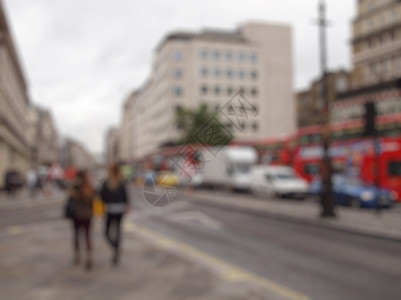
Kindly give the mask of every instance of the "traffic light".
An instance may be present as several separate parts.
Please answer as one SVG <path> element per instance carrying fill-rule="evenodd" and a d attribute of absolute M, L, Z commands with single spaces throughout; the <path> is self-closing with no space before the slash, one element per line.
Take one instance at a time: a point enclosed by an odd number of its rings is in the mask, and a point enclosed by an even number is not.
<path fill-rule="evenodd" d="M 365 127 L 365 135 L 368 136 L 374 136 L 376 133 L 375 122 L 376 114 L 377 116 L 376 110 L 375 103 L 371 101 L 365 103 L 365 113 L 364 117 Z"/>

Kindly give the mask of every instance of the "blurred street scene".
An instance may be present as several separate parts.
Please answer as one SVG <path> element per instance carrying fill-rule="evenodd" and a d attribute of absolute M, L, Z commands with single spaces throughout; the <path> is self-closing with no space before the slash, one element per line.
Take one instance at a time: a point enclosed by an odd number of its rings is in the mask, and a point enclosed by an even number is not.
<path fill-rule="evenodd" d="M 152 0 L 139 9 L 137 3 L 121 0 L 113 2 L 43 0 L 39 2 L 0 0 L 0 299 L 333 299 L 399 299 L 401 294 L 401 2 L 396 0 L 341 0 L 331 3 L 321 0 L 269 2 L 243 1 L 223 12 L 219 1 L 174 1 L 167 6 Z"/>

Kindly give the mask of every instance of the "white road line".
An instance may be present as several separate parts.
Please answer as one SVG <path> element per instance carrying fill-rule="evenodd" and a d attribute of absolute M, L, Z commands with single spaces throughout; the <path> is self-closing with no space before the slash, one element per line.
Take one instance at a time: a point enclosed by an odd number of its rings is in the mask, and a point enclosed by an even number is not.
<path fill-rule="evenodd" d="M 183 222 L 188 221 L 194 221 L 199 223 L 205 226 L 213 229 L 218 230 L 222 229 L 222 224 L 216 220 L 201 212 L 197 211 L 186 211 L 188 212 L 176 213 L 167 217 L 167 218 L 173 221 Z"/>

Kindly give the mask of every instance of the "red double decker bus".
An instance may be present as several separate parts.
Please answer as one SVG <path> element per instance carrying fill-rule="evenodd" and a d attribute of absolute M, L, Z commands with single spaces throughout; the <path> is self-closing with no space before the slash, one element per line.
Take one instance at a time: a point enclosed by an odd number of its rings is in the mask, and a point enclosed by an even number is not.
<path fill-rule="evenodd" d="M 363 124 L 362 120 L 347 121 L 330 125 L 332 141 L 330 149 L 334 171 L 348 173 L 358 176 L 366 182 L 377 184 L 381 187 L 393 190 L 396 194 L 398 201 L 401 201 L 401 135 L 383 136 L 376 139 L 363 137 Z M 238 142 L 232 144 L 253 146 L 258 150 L 260 164 L 279 164 L 292 166 L 298 174 L 310 182 L 319 173 L 323 150 L 321 144 L 322 126 L 312 126 L 299 129 L 295 135 L 290 135 Z M 385 118 L 378 118 L 378 126 L 385 127 L 388 122 Z"/>

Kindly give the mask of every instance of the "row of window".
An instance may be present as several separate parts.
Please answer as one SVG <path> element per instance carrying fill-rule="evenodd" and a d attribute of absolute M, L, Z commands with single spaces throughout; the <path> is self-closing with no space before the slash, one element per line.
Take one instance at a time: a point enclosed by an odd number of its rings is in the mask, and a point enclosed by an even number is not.
<path fill-rule="evenodd" d="M 240 87 L 239 89 L 235 89 L 232 87 L 223 88 L 219 86 L 213 86 L 213 87 L 205 85 L 200 86 L 200 92 L 202 96 L 208 96 L 212 95 L 217 96 L 223 96 L 225 93 L 227 96 L 231 96 L 235 93 L 238 92 L 242 94 L 244 96 L 249 96 L 254 98 L 258 96 L 259 95 L 259 91 L 257 87 L 253 87 L 248 89 L 243 88 L 245 87 Z M 173 95 L 177 97 L 181 97 L 184 93 L 184 89 L 180 86 L 175 86 L 172 91 Z"/>
<path fill-rule="evenodd" d="M 240 87 L 239 89 L 234 89 L 234 88 L 230 86 L 226 88 L 223 88 L 219 86 L 212 86 L 202 85 L 200 88 L 201 95 L 206 96 L 211 95 L 220 96 L 226 94 L 228 95 L 226 96 L 230 96 L 237 92 L 241 93 L 242 95 L 246 96 L 248 95 L 253 97 L 257 97 L 259 93 L 259 91 L 256 86 L 249 89 L 245 89 L 244 87 Z"/>
<path fill-rule="evenodd" d="M 333 109 L 331 113 L 331 118 L 334 122 L 345 121 L 355 119 L 359 119 L 363 117 L 364 113 L 364 109 L 362 105 L 357 105 L 350 107 Z M 378 102 L 376 105 L 377 114 L 378 116 L 385 115 L 389 115 L 394 114 L 401 113 L 401 98 L 394 98 Z"/>
<path fill-rule="evenodd" d="M 218 68 L 214 69 L 215 70 L 210 70 L 206 68 L 202 68 L 200 71 L 201 76 L 204 78 L 208 77 L 210 75 L 216 78 L 220 78 L 224 76 L 227 78 L 231 79 L 235 78 L 244 79 L 248 79 L 257 80 L 258 76 L 258 72 L 255 70 L 248 71 L 242 70 L 234 71 L 230 69 L 224 71 Z M 175 69 L 173 72 L 173 76 L 175 79 L 179 79 L 183 78 L 184 74 L 183 70 L 181 69 Z"/>
<path fill-rule="evenodd" d="M 362 43 L 361 44 L 356 46 L 355 51 L 355 53 L 357 53 L 373 49 L 380 48 L 380 47 L 389 45 L 394 42 L 398 42 L 400 40 L 401 36 L 401 31 L 395 30 L 390 33 L 371 38 L 367 41 Z"/>
<path fill-rule="evenodd" d="M 365 0 L 363 1 L 365 2 L 361 3 L 362 7 L 362 12 L 364 13 L 371 12 L 376 9 L 380 7 L 390 3 L 394 1 L 392 0 Z M 362 2 L 361 0 L 359 1 Z"/>
<path fill-rule="evenodd" d="M 252 131 L 257 132 L 259 130 L 259 126 L 258 122 L 254 121 L 256 122 L 249 123 L 243 122 L 239 124 L 241 131 L 246 130 L 254 130 Z M 229 123 L 225 125 L 229 130 L 234 130 L 234 126 L 230 123 Z"/>
<path fill-rule="evenodd" d="M 398 74 L 399 71 L 401 66 L 401 57 L 400 57 L 395 56 L 390 58 L 381 60 L 376 62 L 370 63 L 367 69 L 366 70 L 366 76 L 385 76 L 389 75 Z"/>
<path fill-rule="evenodd" d="M 396 10 L 391 10 L 391 11 L 377 15 L 372 16 L 371 18 L 365 21 L 362 25 L 363 33 L 366 34 L 372 33 L 374 31 L 378 30 L 387 26 L 395 24 L 398 20 L 398 14 Z"/>
<path fill-rule="evenodd" d="M 202 60 L 206 60 L 210 59 L 216 61 L 224 60 L 230 62 L 236 61 L 245 63 L 246 62 L 257 63 L 258 59 L 258 57 L 256 53 L 252 52 L 253 53 L 235 52 L 230 51 L 212 50 L 202 49 L 199 53 L 199 55 Z"/>
<path fill-rule="evenodd" d="M 242 79 L 249 79 L 256 80 L 258 77 L 258 72 L 255 70 L 247 71 L 243 70 L 239 70 L 235 71 L 231 69 L 223 70 L 216 68 L 213 70 L 211 70 L 203 66 L 200 70 L 200 75 L 205 78 L 209 76 L 213 76 L 216 78 L 225 77 L 229 79 L 237 78 Z"/>

